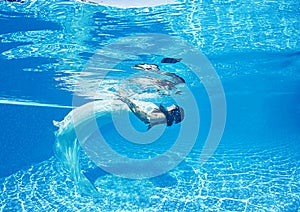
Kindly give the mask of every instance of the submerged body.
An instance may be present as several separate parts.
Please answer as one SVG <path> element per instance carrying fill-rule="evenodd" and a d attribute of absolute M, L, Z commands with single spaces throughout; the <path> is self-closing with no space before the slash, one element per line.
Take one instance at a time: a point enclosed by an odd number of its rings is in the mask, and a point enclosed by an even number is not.
<path fill-rule="evenodd" d="M 147 109 L 145 110 L 142 106 L 141 102 L 136 103 L 133 101 L 124 96 L 119 96 L 119 98 L 122 102 L 126 103 L 132 112 L 142 121 L 146 124 L 148 124 L 148 129 L 156 125 L 163 124 L 167 124 L 167 126 L 172 126 L 174 122 L 176 124 L 180 122 L 184 119 L 184 112 L 183 108 L 182 108 L 177 105 L 172 105 L 166 108 L 165 107 L 161 105 L 158 108 L 156 105 L 152 106 L 151 110 Z M 146 103 L 149 104 L 151 103 Z"/>
<path fill-rule="evenodd" d="M 57 157 L 70 172 L 71 176 L 75 182 L 76 187 L 80 193 L 96 196 L 99 194 L 93 185 L 81 171 L 79 160 L 80 151 L 81 147 L 88 145 L 87 142 L 89 138 L 103 126 L 112 122 L 112 112 L 117 115 L 127 111 L 131 111 L 143 122 L 148 125 L 148 129 L 156 125 L 165 124 L 171 126 L 180 122 L 184 119 L 184 109 L 176 105 L 172 105 L 166 108 L 161 105 L 159 107 L 153 103 L 133 100 L 128 99 L 125 95 L 118 94 L 118 100 L 100 100 L 88 103 L 72 110 L 61 122 L 54 121 L 54 125 L 59 128 L 56 133 L 55 154 Z M 160 74 L 168 76 L 172 79 L 174 85 L 186 83 L 183 79 L 177 75 L 159 70 L 157 65 L 149 64 L 138 64 L 133 68 L 141 69 L 148 72 L 154 71 Z"/>

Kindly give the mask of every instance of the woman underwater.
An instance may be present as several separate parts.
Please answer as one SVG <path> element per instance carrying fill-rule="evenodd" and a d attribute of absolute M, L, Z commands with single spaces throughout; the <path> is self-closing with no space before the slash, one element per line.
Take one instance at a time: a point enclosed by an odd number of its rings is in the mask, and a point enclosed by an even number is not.
<path fill-rule="evenodd" d="M 112 122 L 111 111 L 131 111 L 143 122 L 148 125 L 148 129 L 156 125 L 165 124 L 169 127 L 180 122 L 184 119 L 184 112 L 183 108 L 173 104 L 167 107 L 160 105 L 158 106 L 151 102 L 132 100 L 119 93 L 116 100 L 99 100 L 85 104 L 72 110 L 61 122 L 54 121 L 54 125 L 60 128 L 55 132 L 56 140 L 54 148 L 56 156 L 70 172 L 71 176 L 75 182 L 75 185 L 79 192 L 82 193 L 94 196 L 98 196 L 98 193 L 94 186 L 81 171 L 79 160 L 80 150 L 81 144 L 88 140 L 90 136 L 102 126 Z M 135 67 L 148 69 L 144 71 L 159 71 L 160 73 L 171 77 L 172 81 L 171 83 L 176 84 L 184 83 L 184 80 L 180 77 L 174 74 L 160 71 L 156 65 L 154 66 L 150 64 L 138 64 Z M 99 120 L 100 125 L 95 125 L 91 124 L 96 120 Z"/>

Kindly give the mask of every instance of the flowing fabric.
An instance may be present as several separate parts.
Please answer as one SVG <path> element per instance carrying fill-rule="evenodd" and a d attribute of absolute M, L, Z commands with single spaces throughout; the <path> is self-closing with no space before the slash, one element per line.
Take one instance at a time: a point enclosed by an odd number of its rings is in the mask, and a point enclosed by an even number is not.
<path fill-rule="evenodd" d="M 54 125 L 60 128 L 55 132 L 56 140 L 54 150 L 56 156 L 70 173 L 75 183 L 76 187 L 80 193 L 96 196 L 98 195 L 96 188 L 94 186 L 81 171 L 79 160 L 81 145 L 85 143 L 94 132 L 105 125 L 112 122 L 112 111 L 118 116 L 118 113 L 127 112 L 130 110 L 126 104 L 118 100 L 99 100 L 97 101 L 91 102 L 74 109 L 60 122 L 54 121 Z M 134 101 L 134 103 L 139 105 L 145 112 L 149 112 L 157 107 L 154 103 L 148 102 Z M 98 124 L 93 124 L 96 120 Z"/>

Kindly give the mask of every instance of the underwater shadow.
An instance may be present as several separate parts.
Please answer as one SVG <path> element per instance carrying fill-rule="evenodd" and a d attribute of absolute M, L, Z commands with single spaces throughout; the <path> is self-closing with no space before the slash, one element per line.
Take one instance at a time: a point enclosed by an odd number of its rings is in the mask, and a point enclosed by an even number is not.
<path fill-rule="evenodd" d="M 111 174 L 98 167 L 94 167 L 96 168 L 92 168 L 85 171 L 84 174 L 89 181 L 93 184 L 94 184 L 97 179 L 106 175 L 111 175 Z"/>
<path fill-rule="evenodd" d="M 177 185 L 177 179 L 173 177 L 167 173 L 156 177 L 150 178 L 150 180 L 154 185 L 158 187 L 163 188 L 169 187 Z"/>

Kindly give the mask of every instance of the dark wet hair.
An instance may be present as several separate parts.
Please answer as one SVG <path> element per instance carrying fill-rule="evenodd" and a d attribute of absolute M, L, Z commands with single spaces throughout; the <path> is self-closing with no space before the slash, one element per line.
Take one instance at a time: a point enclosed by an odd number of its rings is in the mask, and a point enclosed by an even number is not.
<path fill-rule="evenodd" d="M 168 111 L 164 106 L 160 105 L 159 108 L 161 112 L 163 112 L 166 117 L 167 122 L 167 126 L 171 126 L 175 121 L 175 124 L 180 123 L 184 118 L 184 112 L 183 108 L 182 108 L 177 105 L 175 105 L 175 109 Z"/>

